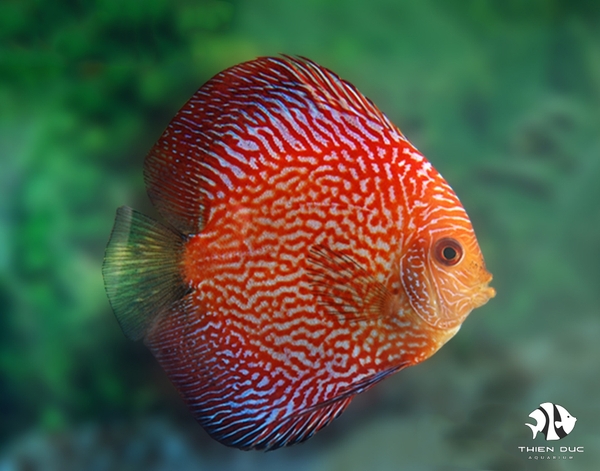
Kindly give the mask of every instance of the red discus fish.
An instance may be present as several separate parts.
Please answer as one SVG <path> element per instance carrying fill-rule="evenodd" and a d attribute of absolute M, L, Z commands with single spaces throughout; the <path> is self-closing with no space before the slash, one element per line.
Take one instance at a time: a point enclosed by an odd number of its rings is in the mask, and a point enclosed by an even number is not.
<path fill-rule="evenodd" d="M 222 71 L 199 89 L 174 118 L 146 158 L 144 172 L 148 194 L 167 224 L 159 223 L 126 207 L 119 208 L 102 269 L 108 297 L 126 337 L 143 340 L 158 360 L 200 424 L 220 443 L 243 449 L 272 449 L 306 440 L 340 414 L 355 396 L 394 372 L 426 360 L 456 333 L 471 310 L 486 303 L 495 293 L 468 216 L 452 189 L 432 166 L 364 95 L 332 72 L 305 58 L 260 58 Z"/>

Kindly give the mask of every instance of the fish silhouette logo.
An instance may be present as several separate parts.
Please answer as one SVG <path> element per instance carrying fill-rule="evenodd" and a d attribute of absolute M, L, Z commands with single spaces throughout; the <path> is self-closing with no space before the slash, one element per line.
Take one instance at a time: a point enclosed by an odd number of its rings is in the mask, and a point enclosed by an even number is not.
<path fill-rule="evenodd" d="M 570 434 L 574 427 L 577 419 L 573 416 L 563 407 L 557 404 L 548 402 L 540 405 L 541 406 L 528 415 L 537 421 L 536 425 L 525 423 L 533 432 L 533 438 L 534 440 L 538 432 L 542 432 L 547 441 L 554 440 L 559 440 Z"/>

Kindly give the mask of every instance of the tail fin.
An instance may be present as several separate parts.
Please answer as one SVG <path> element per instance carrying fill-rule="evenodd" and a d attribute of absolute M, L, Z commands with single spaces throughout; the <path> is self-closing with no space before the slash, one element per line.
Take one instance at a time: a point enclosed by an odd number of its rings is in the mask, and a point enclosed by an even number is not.
<path fill-rule="evenodd" d="M 531 438 L 535 439 L 536 436 L 538 431 L 537 429 L 537 425 L 535 426 L 531 424 L 527 423 L 524 424 L 527 425 L 531 429 L 533 433 L 533 437 Z"/>
<path fill-rule="evenodd" d="M 185 236 L 175 230 L 139 213 L 128 207 L 124 206 L 117 210 L 114 227 L 106 251 L 102 270 L 106 292 L 113 310 L 125 335 L 132 340 L 138 340 L 144 337 L 149 328 L 160 313 L 167 307 L 189 292 L 189 287 L 185 285 L 181 272 L 182 255 L 185 240 Z"/>

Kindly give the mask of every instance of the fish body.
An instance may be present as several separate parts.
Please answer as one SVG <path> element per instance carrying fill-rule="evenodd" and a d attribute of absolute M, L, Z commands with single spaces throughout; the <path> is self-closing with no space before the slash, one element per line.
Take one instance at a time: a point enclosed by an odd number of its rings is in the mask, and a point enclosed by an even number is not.
<path fill-rule="evenodd" d="M 341 413 L 354 397 L 390 374 L 427 359 L 457 332 L 469 312 L 495 295 L 471 223 L 454 192 L 429 162 L 367 98 L 332 72 L 305 58 L 262 58 L 232 67 L 209 80 L 179 111 L 146 158 L 144 171 L 148 194 L 167 224 L 163 225 L 125 207 L 119 209 L 103 267 L 108 297 L 127 337 L 144 340 L 203 427 L 220 442 L 243 449 L 272 449 L 305 440 Z"/>

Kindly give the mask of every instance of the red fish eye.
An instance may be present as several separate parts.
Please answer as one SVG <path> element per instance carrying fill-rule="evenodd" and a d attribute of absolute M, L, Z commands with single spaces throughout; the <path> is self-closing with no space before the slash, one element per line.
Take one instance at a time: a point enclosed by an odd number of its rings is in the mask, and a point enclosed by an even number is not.
<path fill-rule="evenodd" d="M 445 266 L 454 266 L 462 259 L 463 253 L 462 247 L 456 239 L 445 238 L 438 241 L 435 246 L 434 253 L 436 261 Z"/>

